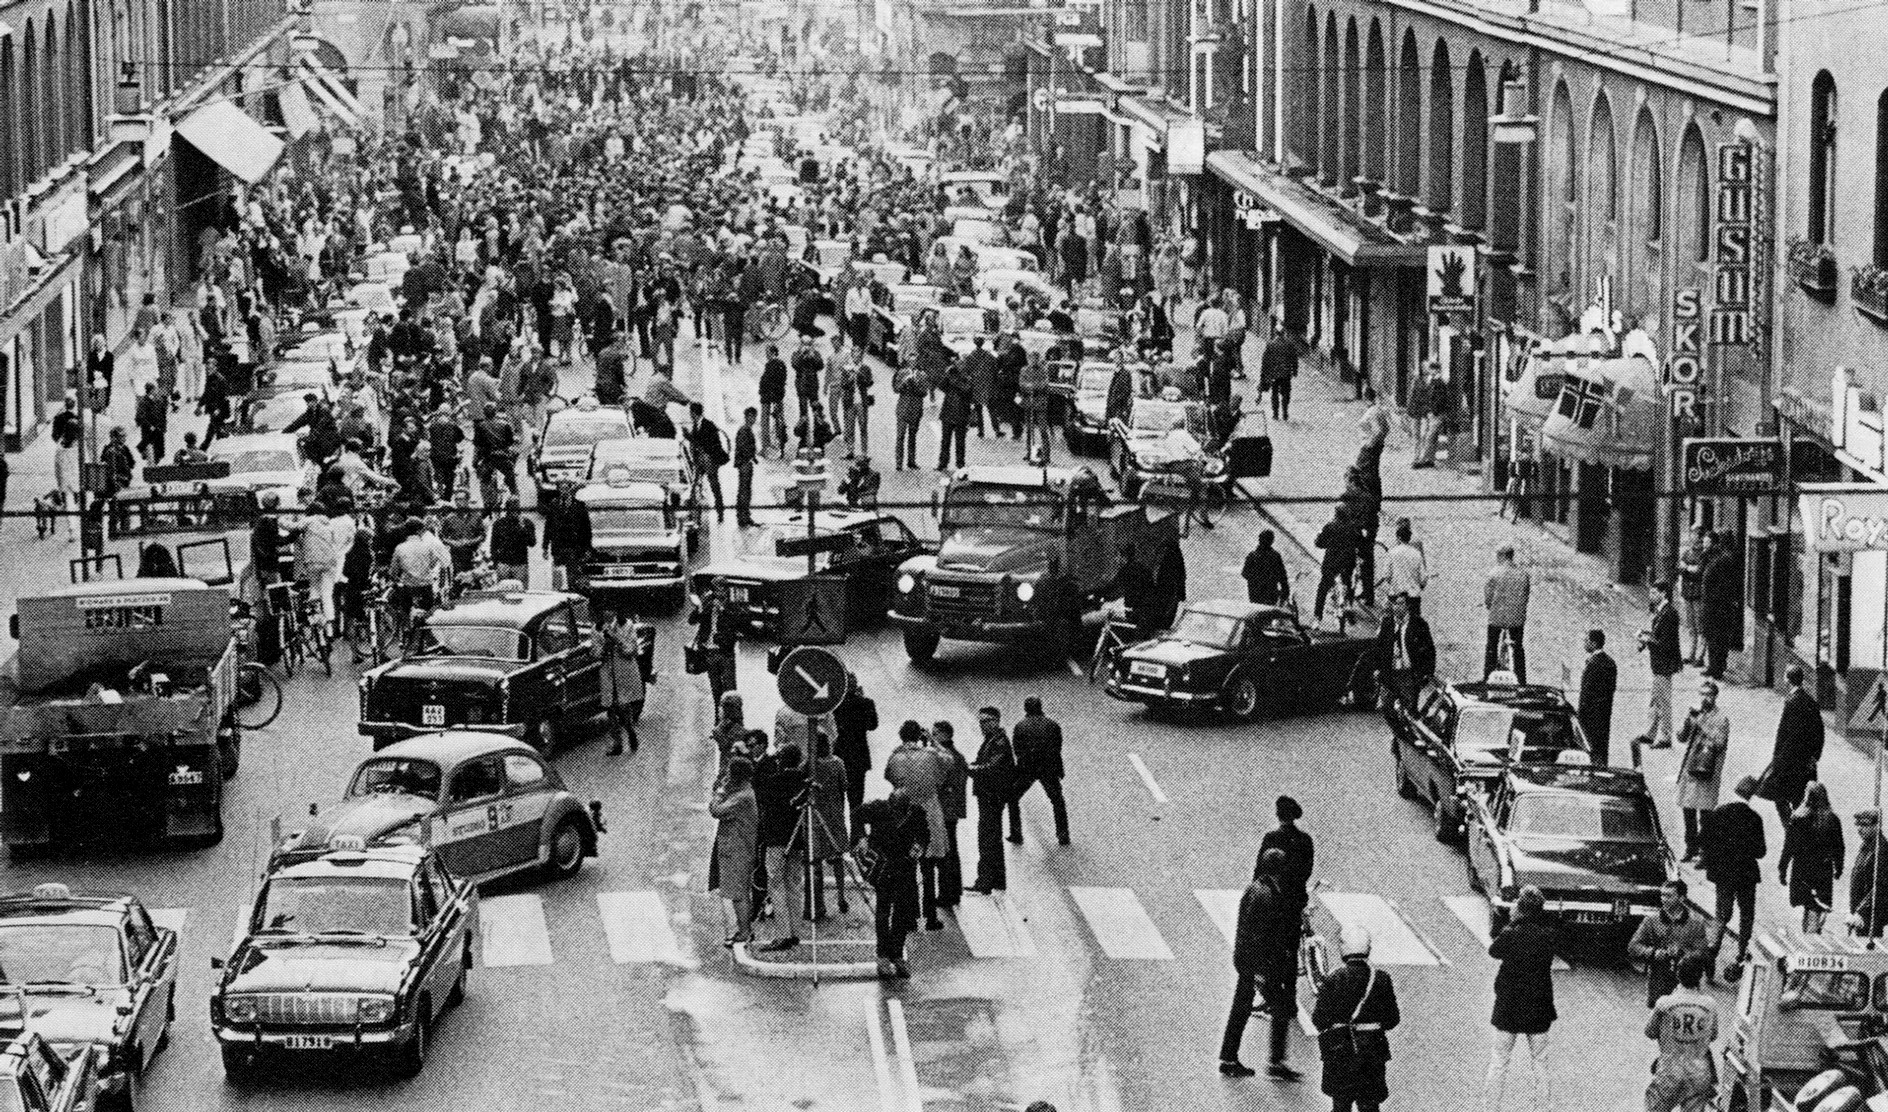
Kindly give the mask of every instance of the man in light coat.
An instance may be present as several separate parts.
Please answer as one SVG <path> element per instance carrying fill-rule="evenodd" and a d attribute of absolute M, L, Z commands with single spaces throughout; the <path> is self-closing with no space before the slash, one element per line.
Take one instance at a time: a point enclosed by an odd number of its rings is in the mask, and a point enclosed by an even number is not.
<path fill-rule="evenodd" d="M 941 833 L 949 829 L 940 794 L 949 770 L 940 752 L 926 745 L 924 731 L 915 720 L 906 720 L 899 729 L 900 744 L 886 759 L 883 776 L 896 789 L 902 789 L 912 804 L 924 812 L 929 829 L 940 834 L 926 843 L 919 861 L 922 883 L 922 907 L 926 930 L 941 930 L 943 925 L 938 916 L 940 869 L 948 851 Z"/>
<path fill-rule="evenodd" d="M 1508 665 L 1517 683 L 1527 683 L 1524 637 L 1532 581 L 1527 571 L 1516 566 L 1514 545 L 1505 543 L 1496 550 L 1496 566 L 1485 584 L 1485 605 L 1487 612 L 1487 636 L 1484 660 L 1484 676 L 1503 667 L 1502 648 L 1505 641 L 1510 653 Z"/>
<path fill-rule="evenodd" d="M 1716 703 L 1718 684 L 1706 678 L 1700 685 L 1698 705 L 1690 710 L 1679 734 L 1683 750 L 1678 773 L 1678 804 L 1682 808 L 1687 862 L 1697 859 L 1702 851 L 1701 830 L 1704 816 L 1718 806 L 1723 768 L 1728 748 L 1729 720 Z"/>

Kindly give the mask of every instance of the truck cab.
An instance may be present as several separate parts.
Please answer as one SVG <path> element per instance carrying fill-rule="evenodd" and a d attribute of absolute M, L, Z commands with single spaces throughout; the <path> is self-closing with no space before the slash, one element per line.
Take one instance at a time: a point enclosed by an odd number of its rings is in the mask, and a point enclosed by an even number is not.
<path fill-rule="evenodd" d="M 1811 1112 L 1821 1101 L 1804 1101 L 1806 1085 L 1827 1093 L 1832 1083 L 1854 1085 L 1864 1098 L 1883 1091 L 1882 1055 L 1867 1052 L 1878 1037 L 1888 1033 L 1888 950 L 1872 948 L 1868 940 L 1831 934 L 1803 935 L 1791 930 L 1767 934 L 1753 941 L 1753 955 L 1724 1038 L 1715 1112 Z M 1842 1071 L 1842 1078 L 1824 1077 L 1834 1068 Z"/>

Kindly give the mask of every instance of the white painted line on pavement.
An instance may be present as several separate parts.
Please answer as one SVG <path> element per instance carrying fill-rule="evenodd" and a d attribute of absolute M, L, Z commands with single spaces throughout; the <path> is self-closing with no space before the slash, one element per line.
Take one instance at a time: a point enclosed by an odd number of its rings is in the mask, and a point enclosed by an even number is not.
<path fill-rule="evenodd" d="M 547 925 L 540 897 L 532 893 L 492 897 L 479 902 L 479 924 L 482 932 L 481 961 L 486 968 L 549 964 L 553 961 Z"/>
<path fill-rule="evenodd" d="M 877 1006 L 875 1001 L 872 1010 L 866 1017 L 867 1036 L 880 1098 L 879 1103 L 880 1112 L 899 1112 L 893 1089 L 893 1080 Z"/>
<path fill-rule="evenodd" d="M 599 892 L 596 897 L 612 960 L 618 964 L 641 963 L 659 963 L 685 967 L 695 964 L 683 954 L 673 931 L 666 908 L 657 892 L 651 891 Z"/>
<path fill-rule="evenodd" d="M 189 914 L 189 908 L 156 908 L 147 910 L 152 922 L 158 927 L 170 930 L 181 936 Z"/>
<path fill-rule="evenodd" d="M 1491 922 L 1488 904 L 1481 896 L 1466 894 L 1441 898 L 1445 906 L 1476 940 L 1485 951 L 1491 943 Z M 1566 970 L 1571 967 L 1557 956 L 1552 963 L 1555 970 Z"/>
<path fill-rule="evenodd" d="M 1164 805 L 1169 803 L 1169 799 L 1157 782 L 1149 769 L 1139 754 L 1130 752 L 1127 757 L 1143 783 L 1156 803 Z"/>
<path fill-rule="evenodd" d="M 1320 892 L 1317 897 L 1341 927 L 1356 925 L 1366 928 L 1372 940 L 1372 960 L 1379 965 L 1443 965 L 1441 957 L 1410 927 L 1397 909 L 1381 896 L 1365 893 Z"/>
<path fill-rule="evenodd" d="M 1195 889 L 1194 894 L 1228 945 L 1232 947 L 1236 938 L 1238 907 L 1243 895 L 1243 889 Z"/>
<path fill-rule="evenodd" d="M 1086 919 L 1097 942 L 1108 957 L 1119 960 L 1173 960 L 1174 956 L 1132 888 L 1098 887 L 1070 887 L 1069 892 Z"/>
<path fill-rule="evenodd" d="M 1079 678 L 1084 675 L 1084 669 L 1077 661 L 1072 658 L 1067 658 L 1064 663 L 1071 674 Z"/>
<path fill-rule="evenodd" d="M 956 910 L 956 920 L 972 956 L 978 958 L 1027 958 L 1036 956 L 1037 950 L 1026 922 L 1002 892 L 987 895 L 965 892 Z"/>
<path fill-rule="evenodd" d="M 916 1065 L 902 1001 L 894 998 L 887 1000 L 887 1004 L 893 1040 L 893 1051 L 898 1063 L 899 1077 L 905 1092 L 905 1112 L 923 1112 L 923 1101 L 916 1069 Z"/>

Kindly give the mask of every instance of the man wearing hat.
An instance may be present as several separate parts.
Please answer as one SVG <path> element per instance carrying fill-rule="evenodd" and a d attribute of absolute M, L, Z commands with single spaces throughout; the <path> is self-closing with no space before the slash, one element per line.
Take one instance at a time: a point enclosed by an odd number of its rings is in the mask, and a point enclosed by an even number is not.
<path fill-rule="evenodd" d="M 1883 860 L 1884 852 L 1888 852 L 1888 844 L 1881 835 L 1881 811 L 1871 808 L 1857 812 L 1854 818 L 1859 845 L 1850 873 L 1850 914 L 1848 922 L 1852 933 L 1868 938 L 1880 938 L 1888 918 L 1888 863 Z"/>
<path fill-rule="evenodd" d="M 1392 976 L 1370 964 L 1371 936 L 1362 926 L 1353 925 L 1343 928 L 1338 944 L 1343 963 L 1319 984 L 1312 1018 L 1323 1064 L 1321 1090 L 1333 1100 L 1333 1112 L 1378 1112 L 1388 1096 L 1387 1063 L 1391 1058 L 1387 1035 L 1401 1020 Z"/>
<path fill-rule="evenodd" d="M 1737 956 L 1724 970 L 1725 979 L 1737 980 L 1746 959 L 1755 916 L 1756 887 L 1760 878 L 1760 864 L 1767 851 L 1762 819 L 1748 802 L 1755 794 L 1758 786 L 1755 776 L 1745 776 L 1734 786 L 1735 798 L 1718 806 L 1706 816 L 1700 840 L 1703 870 L 1715 889 L 1715 912 L 1718 928 L 1712 949 L 1720 948 L 1734 909 L 1740 913 Z"/>
<path fill-rule="evenodd" d="M 1276 875 L 1281 893 L 1290 898 L 1301 915 L 1308 903 L 1309 897 L 1308 889 L 1314 866 L 1315 846 L 1312 837 L 1296 825 L 1304 814 L 1302 806 L 1291 796 L 1279 795 L 1274 806 L 1279 826 L 1263 836 L 1254 875 L 1258 875 L 1266 854 L 1275 850 L 1283 854 L 1283 861 Z"/>

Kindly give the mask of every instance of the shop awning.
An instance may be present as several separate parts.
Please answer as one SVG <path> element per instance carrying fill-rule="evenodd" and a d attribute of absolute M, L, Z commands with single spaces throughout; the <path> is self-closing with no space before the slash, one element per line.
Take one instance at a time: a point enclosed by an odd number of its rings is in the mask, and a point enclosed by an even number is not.
<path fill-rule="evenodd" d="M 1649 471 L 1653 466 L 1654 449 L 1663 412 L 1657 369 L 1645 357 L 1567 360 L 1560 396 L 1542 428 L 1542 447 L 1561 456 L 1600 466 Z"/>
<path fill-rule="evenodd" d="M 276 92 L 284 123 L 291 139 L 298 140 L 316 128 L 319 122 L 302 83 L 293 83 L 284 86 Z"/>
<path fill-rule="evenodd" d="M 362 112 L 359 100 L 346 90 L 334 73 L 323 66 L 311 56 L 303 55 L 298 61 L 298 70 L 303 76 L 303 85 L 321 107 L 339 123 L 348 128 L 360 126 Z"/>
<path fill-rule="evenodd" d="M 1346 205 L 1295 178 L 1274 171 L 1259 162 L 1254 154 L 1246 151 L 1226 150 L 1210 152 L 1205 162 L 1209 171 L 1234 187 L 1247 192 L 1280 214 L 1287 223 L 1346 263 L 1355 267 L 1426 267 L 1428 250 L 1424 244 L 1405 242 Z"/>
<path fill-rule="evenodd" d="M 1504 397 L 1505 414 L 1538 431 L 1558 404 L 1568 365 L 1583 366 L 1590 360 L 1608 357 L 1613 353 L 1604 336 L 1595 334 L 1573 334 L 1557 340 L 1537 344 L 1527 355 L 1518 378 Z"/>
<path fill-rule="evenodd" d="M 267 175 L 284 150 L 284 143 L 226 98 L 219 98 L 198 108 L 176 125 L 176 133 L 235 176 L 252 185 Z"/>
<path fill-rule="evenodd" d="M 88 189 L 95 204 L 102 210 L 113 208 L 140 179 L 144 168 L 144 154 L 140 143 L 128 140 L 115 143 L 90 162 L 88 169 Z"/>
<path fill-rule="evenodd" d="M 1151 135 L 1156 146 L 1165 144 L 1169 124 L 1190 118 L 1190 113 L 1175 107 L 1159 97 L 1148 95 L 1138 96 L 1121 96 L 1118 105 L 1120 113 L 1146 129 Z"/>

